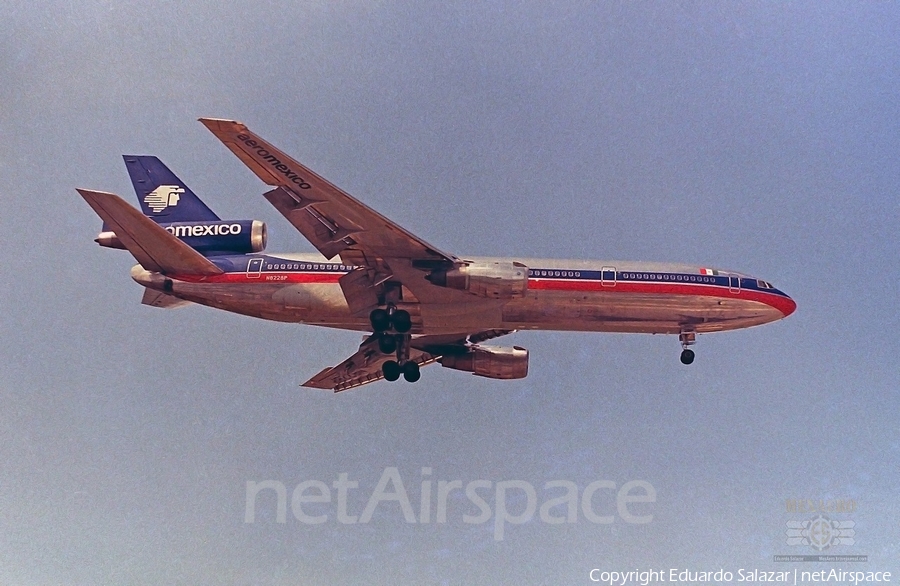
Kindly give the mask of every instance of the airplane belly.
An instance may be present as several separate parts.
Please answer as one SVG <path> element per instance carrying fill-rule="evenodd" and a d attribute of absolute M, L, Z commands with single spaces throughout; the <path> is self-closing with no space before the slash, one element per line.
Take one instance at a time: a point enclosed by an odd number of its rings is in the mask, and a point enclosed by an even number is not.
<path fill-rule="evenodd" d="M 265 282 L 243 283 L 212 283 L 173 281 L 170 292 L 177 297 L 200 304 L 232 312 L 275 321 L 299 323 L 364 330 L 369 327 L 368 320 L 352 317 L 339 286 L 335 284 L 289 284 Z"/>

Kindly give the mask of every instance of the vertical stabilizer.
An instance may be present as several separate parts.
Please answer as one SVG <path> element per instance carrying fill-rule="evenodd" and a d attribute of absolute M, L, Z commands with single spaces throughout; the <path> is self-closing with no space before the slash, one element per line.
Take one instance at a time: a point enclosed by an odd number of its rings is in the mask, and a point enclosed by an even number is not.
<path fill-rule="evenodd" d="M 210 221 L 219 221 L 219 217 L 195 195 L 193 191 L 170 170 L 155 156 L 124 155 L 123 157 L 142 210 L 144 214 L 159 223 Z"/>

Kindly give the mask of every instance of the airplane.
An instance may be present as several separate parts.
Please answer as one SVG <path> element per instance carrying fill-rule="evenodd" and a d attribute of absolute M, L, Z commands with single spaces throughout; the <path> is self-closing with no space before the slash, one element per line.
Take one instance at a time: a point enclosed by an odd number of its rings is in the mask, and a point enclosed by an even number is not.
<path fill-rule="evenodd" d="M 263 196 L 317 249 L 319 253 L 266 254 L 267 226 L 259 220 L 222 220 L 154 156 L 123 156 L 142 209 L 135 209 L 115 194 L 83 189 L 76 190 L 103 220 L 103 228 L 96 240 L 101 246 L 127 249 L 138 262 L 130 277 L 145 288 L 142 303 L 168 309 L 193 303 L 268 320 L 299 323 L 364 332 L 364 337 L 356 352 L 336 366 L 325 368 L 301 386 L 339 392 L 380 380 L 417 382 L 422 367 L 433 363 L 492 379 L 520 379 L 528 375 L 529 351 L 521 346 L 499 347 L 482 343 L 521 330 L 647 333 L 678 335 L 683 365 L 693 363 L 696 335 L 751 327 L 779 320 L 795 312 L 796 302 L 769 282 L 741 273 L 687 264 L 648 262 L 500 258 L 457 255 L 440 250 L 344 192 L 257 135 L 238 121 L 201 117 L 200 122 L 270 188 Z"/>

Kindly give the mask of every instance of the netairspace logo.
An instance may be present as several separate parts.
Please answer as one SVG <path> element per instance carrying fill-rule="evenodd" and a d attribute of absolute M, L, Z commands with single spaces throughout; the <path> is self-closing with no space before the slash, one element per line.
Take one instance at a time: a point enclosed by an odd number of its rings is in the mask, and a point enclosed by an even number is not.
<path fill-rule="evenodd" d="M 143 200 L 151 209 L 154 213 L 158 213 L 164 209 L 177 206 L 180 199 L 180 195 L 186 190 L 178 186 L 170 185 L 161 185 L 147 195 Z"/>
<path fill-rule="evenodd" d="M 629 481 L 618 487 L 614 481 L 600 480 L 589 483 L 581 492 L 575 482 L 563 480 L 550 480 L 543 485 L 544 498 L 538 508 L 538 492 L 532 484 L 523 480 L 473 480 L 464 485 L 463 480 L 431 480 L 432 468 L 421 468 L 417 516 L 398 467 L 387 467 L 383 472 L 360 514 L 351 514 L 348 502 L 352 491 L 359 489 L 359 482 L 342 473 L 330 485 L 318 480 L 305 480 L 296 485 L 291 494 L 290 509 L 295 519 L 301 523 L 311 525 L 323 524 L 333 519 L 342 525 L 368 524 L 379 507 L 402 516 L 405 523 L 427 524 L 433 522 L 441 524 L 460 519 L 466 524 L 483 524 L 493 520 L 495 541 L 503 541 L 508 524 L 519 525 L 532 521 L 537 513 L 539 521 L 552 525 L 578 522 L 579 510 L 587 521 L 596 524 L 613 524 L 617 517 L 628 524 L 648 524 L 653 518 L 646 503 L 656 503 L 656 491 L 649 482 L 641 480 Z M 276 497 L 275 521 L 282 524 L 287 522 L 288 494 L 285 484 L 276 480 L 246 481 L 245 523 L 256 523 L 257 501 L 259 494 L 273 492 Z M 453 492 L 463 493 L 468 501 L 464 507 L 450 509 L 448 503 Z"/>

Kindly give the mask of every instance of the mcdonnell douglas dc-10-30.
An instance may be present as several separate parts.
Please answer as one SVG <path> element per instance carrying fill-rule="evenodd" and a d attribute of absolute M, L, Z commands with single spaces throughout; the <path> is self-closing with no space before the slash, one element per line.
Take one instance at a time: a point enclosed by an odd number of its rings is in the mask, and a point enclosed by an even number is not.
<path fill-rule="evenodd" d="M 201 122 L 272 190 L 263 195 L 318 250 L 319 254 L 265 254 L 266 225 L 257 220 L 223 221 L 154 156 L 123 156 L 142 208 L 140 212 L 114 194 L 82 189 L 77 190 L 105 223 L 96 241 L 103 246 L 127 249 L 138 262 L 130 276 L 145 288 L 143 304 L 168 308 L 195 303 L 260 318 L 360 331 L 367 334 L 356 352 L 337 366 L 323 369 L 302 386 L 342 391 L 382 379 L 418 381 L 421 367 L 437 361 L 442 366 L 496 379 L 517 379 L 527 376 L 529 355 L 525 348 L 482 345 L 485 341 L 521 330 L 550 330 L 676 334 L 682 346 L 681 363 L 690 364 L 695 359 L 691 347 L 698 334 L 745 328 L 779 320 L 795 311 L 796 302 L 769 282 L 735 272 L 681 264 L 459 256 L 440 250 L 372 209 L 308 169 L 236 121 L 201 118 Z"/>

